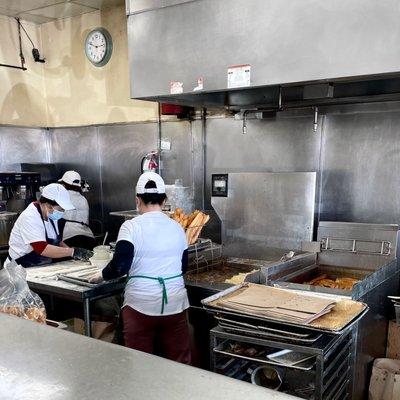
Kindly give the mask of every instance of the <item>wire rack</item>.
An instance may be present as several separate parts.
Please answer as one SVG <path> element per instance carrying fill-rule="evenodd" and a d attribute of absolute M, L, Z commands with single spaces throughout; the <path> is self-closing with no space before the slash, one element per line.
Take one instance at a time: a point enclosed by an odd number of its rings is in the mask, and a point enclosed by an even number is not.
<path fill-rule="evenodd" d="M 222 245 L 215 243 L 210 239 L 201 238 L 194 244 L 190 245 L 188 249 L 189 257 L 189 270 L 195 270 L 201 268 L 207 267 L 211 267 L 216 264 L 220 262 L 222 258 Z"/>

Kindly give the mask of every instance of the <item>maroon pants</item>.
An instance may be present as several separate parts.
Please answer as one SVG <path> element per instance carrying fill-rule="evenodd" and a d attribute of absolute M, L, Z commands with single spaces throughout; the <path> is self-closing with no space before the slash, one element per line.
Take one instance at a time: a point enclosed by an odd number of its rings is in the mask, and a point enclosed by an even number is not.
<path fill-rule="evenodd" d="M 148 316 L 137 311 L 126 305 L 122 310 L 125 346 L 133 349 L 152 354 L 159 351 L 161 355 L 168 359 L 186 364 L 191 364 L 190 338 L 186 310 L 178 314 L 163 316 Z"/>

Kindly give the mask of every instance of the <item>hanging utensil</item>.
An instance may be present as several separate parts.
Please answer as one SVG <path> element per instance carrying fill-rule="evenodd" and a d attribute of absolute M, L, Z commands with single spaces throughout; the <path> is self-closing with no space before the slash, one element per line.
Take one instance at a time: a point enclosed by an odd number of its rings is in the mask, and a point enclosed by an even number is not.
<path fill-rule="evenodd" d="M 107 231 L 104 237 L 102 245 L 104 246 L 106 242 L 108 235 L 108 231 Z"/>

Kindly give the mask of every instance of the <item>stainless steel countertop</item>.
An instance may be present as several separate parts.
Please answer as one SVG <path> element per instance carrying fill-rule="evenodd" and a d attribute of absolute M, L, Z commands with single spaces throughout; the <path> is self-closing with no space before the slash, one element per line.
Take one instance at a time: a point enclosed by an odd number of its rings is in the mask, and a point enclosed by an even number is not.
<path fill-rule="evenodd" d="M 0 343 L 1 348 L 0 367 L 0 398 L 6 400 L 137 400 L 187 400 L 208 400 L 225 398 L 229 400 L 288 400 L 297 398 L 242 382 L 209 372 L 180 364 L 122 347 L 21 319 L 16 317 L 0 314 Z"/>

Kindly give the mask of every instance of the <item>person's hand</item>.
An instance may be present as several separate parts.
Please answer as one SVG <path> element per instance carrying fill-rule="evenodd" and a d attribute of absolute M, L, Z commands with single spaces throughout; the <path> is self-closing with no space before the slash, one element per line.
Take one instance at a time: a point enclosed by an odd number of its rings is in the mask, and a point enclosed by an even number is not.
<path fill-rule="evenodd" d="M 95 274 L 93 277 L 89 278 L 89 283 L 93 283 L 94 284 L 100 283 L 104 281 L 102 274 L 103 273 L 98 273 L 99 274 Z"/>
<path fill-rule="evenodd" d="M 77 248 L 74 248 L 73 256 L 72 257 L 76 260 L 84 261 L 88 261 L 93 255 L 94 253 L 91 251 L 86 249 L 75 247 Z"/>

